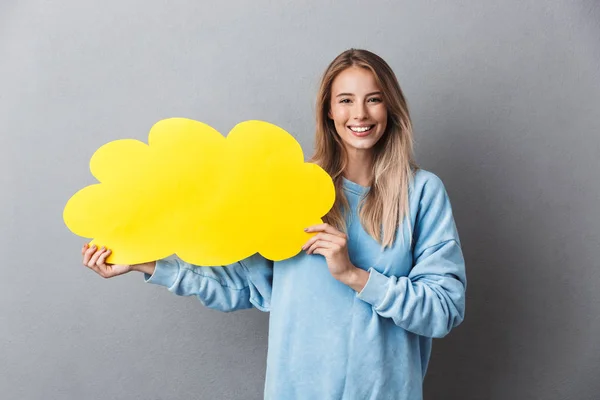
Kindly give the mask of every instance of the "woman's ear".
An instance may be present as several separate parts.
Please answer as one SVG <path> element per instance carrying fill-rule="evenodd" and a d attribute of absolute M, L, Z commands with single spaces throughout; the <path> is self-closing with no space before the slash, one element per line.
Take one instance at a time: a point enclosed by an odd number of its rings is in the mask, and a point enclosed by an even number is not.
<path fill-rule="evenodd" d="M 327 114 L 328 118 L 331 120 L 333 120 L 331 112 L 331 110 L 330 108 Z"/>

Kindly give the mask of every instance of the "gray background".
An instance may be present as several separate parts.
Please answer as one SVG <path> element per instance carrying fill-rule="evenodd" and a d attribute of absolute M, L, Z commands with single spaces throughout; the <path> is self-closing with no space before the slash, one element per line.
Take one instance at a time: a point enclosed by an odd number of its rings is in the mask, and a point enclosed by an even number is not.
<path fill-rule="evenodd" d="M 76 190 L 94 182 L 88 170 L 89 158 L 98 147 L 111 140 L 130 137 L 145 141 L 151 125 L 162 118 L 181 116 L 206 122 L 225 133 L 243 119 L 264 119 L 293 132 L 308 156 L 313 150 L 314 101 L 319 77 L 333 57 L 351 46 L 371 49 L 389 62 L 397 74 L 413 112 L 419 165 L 440 175 L 450 193 L 467 260 L 469 283 L 466 322 L 444 339 L 437 340 L 425 385 L 426 399 L 597 399 L 600 392 L 600 270 L 598 261 L 600 238 L 600 117 L 600 8 L 595 1 L 307 1 L 160 1 L 156 0 L 34 1 L 3 1 L 0 6 L 0 251 L 3 272 L 0 281 L 0 396 L 4 399 L 257 399 L 262 396 L 268 315 L 254 310 L 225 314 L 203 308 L 195 299 L 176 297 L 162 288 L 144 284 L 140 273 L 105 281 L 79 264 L 82 240 L 69 232 L 62 223 L 62 208 Z"/>

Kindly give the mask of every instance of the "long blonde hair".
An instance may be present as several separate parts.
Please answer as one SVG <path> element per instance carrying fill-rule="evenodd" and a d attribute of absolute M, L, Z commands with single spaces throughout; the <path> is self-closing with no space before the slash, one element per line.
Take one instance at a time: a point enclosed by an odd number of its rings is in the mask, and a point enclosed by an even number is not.
<path fill-rule="evenodd" d="M 322 78 L 316 104 L 316 119 L 315 152 L 310 161 L 322 167 L 332 177 L 336 190 L 336 201 L 330 212 L 324 217 L 324 221 L 343 231 L 347 231 L 345 216 L 349 209 L 349 203 L 343 192 L 343 173 L 348 162 L 346 150 L 341 139 L 337 133 L 333 121 L 329 117 L 332 83 L 339 73 L 350 67 L 362 67 L 372 72 L 381 91 L 388 115 L 386 130 L 374 147 L 373 175 L 369 191 L 360 204 L 359 218 L 361 223 L 367 232 L 385 248 L 393 245 L 397 229 L 409 212 L 408 192 L 414 173 L 418 168 L 414 159 L 412 126 L 407 104 L 394 72 L 382 58 L 367 50 L 351 49 L 342 53 L 333 60 L 326 70 Z"/>

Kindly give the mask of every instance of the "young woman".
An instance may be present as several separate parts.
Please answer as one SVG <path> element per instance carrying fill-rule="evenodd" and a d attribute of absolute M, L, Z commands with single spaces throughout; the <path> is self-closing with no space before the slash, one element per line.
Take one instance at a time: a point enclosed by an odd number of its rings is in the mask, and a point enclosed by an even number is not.
<path fill-rule="evenodd" d="M 439 178 L 417 167 L 413 159 L 411 122 L 406 102 L 393 72 L 384 60 L 369 51 L 351 49 L 340 54 L 324 72 L 317 100 L 316 152 L 311 161 L 318 164 L 330 174 L 336 186 L 337 199 L 324 224 L 308 227 L 307 232 L 317 232 L 294 258 L 274 263 L 258 255 L 224 267 L 195 267 L 178 260 L 164 260 L 138 265 L 111 265 L 104 263 L 111 250 L 83 247 L 83 263 L 106 278 L 132 271 L 143 271 L 147 282 L 164 286 L 177 295 L 195 295 L 206 306 L 225 312 L 254 307 L 270 313 L 265 399 L 421 399 L 423 381 L 431 351 L 432 339 L 444 336 L 464 319 L 466 281 L 464 261 L 447 193 Z"/>

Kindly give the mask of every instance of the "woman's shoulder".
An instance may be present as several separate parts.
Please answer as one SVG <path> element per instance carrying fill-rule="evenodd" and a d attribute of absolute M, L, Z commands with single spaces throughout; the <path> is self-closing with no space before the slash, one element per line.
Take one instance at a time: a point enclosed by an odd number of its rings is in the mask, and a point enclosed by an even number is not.
<path fill-rule="evenodd" d="M 419 193 L 421 195 L 426 194 L 433 195 L 440 192 L 445 192 L 445 188 L 443 182 L 437 175 L 430 171 L 419 168 L 413 172 L 413 178 L 411 186 L 412 192 L 415 194 Z"/>
<path fill-rule="evenodd" d="M 447 240 L 455 240 L 460 243 L 454 222 L 451 203 L 445 187 L 440 177 L 430 171 L 422 170 L 416 170 L 413 176 L 413 193 L 409 197 L 410 209 L 414 216 L 415 232 L 420 241 L 420 245 L 422 249 Z"/>

